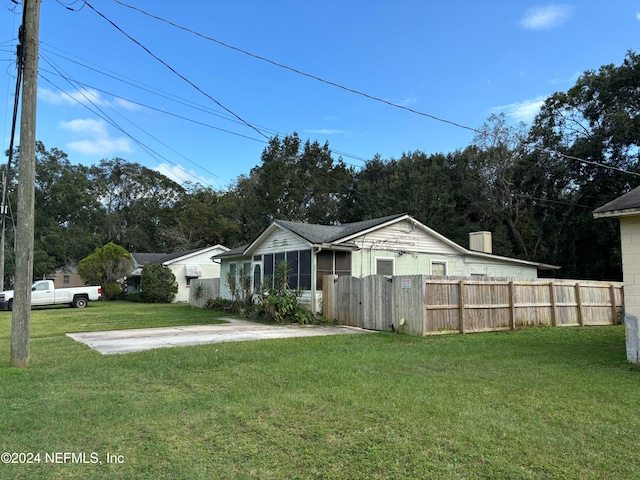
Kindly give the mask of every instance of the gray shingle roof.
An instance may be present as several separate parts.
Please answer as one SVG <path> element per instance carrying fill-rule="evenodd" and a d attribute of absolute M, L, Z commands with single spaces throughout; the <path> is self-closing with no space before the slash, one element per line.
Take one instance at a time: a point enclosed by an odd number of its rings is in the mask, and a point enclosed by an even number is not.
<path fill-rule="evenodd" d="M 170 253 L 131 253 L 134 260 L 138 266 L 142 266 L 154 264 L 161 264 L 165 262 L 170 261 L 175 259 L 198 251 L 203 249 L 193 249 L 195 250 L 182 251 Z"/>
<path fill-rule="evenodd" d="M 250 245 L 247 244 L 240 246 L 218 254 L 213 256 L 212 258 L 232 257 L 243 256 L 244 252 L 247 248 Z"/>
<path fill-rule="evenodd" d="M 321 225 L 298 222 L 293 222 L 281 220 L 276 220 L 275 223 L 310 242 L 316 244 L 330 243 L 335 241 L 380 225 L 403 216 L 405 214 L 398 214 L 389 216 L 357 222 L 338 225 Z"/>
<path fill-rule="evenodd" d="M 600 213 L 623 210 L 640 208 L 640 187 L 638 187 L 633 190 L 594 210 L 594 213 Z"/>

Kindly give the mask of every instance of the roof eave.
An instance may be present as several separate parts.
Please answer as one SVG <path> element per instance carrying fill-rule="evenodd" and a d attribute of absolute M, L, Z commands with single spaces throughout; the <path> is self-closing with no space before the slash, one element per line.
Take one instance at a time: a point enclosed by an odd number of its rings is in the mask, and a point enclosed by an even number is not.
<path fill-rule="evenodd" d="M 616 218 L 632 216 L 636 216 L 640 215 L 640 207 L 636 208 L 633 208 L 617 210 L 595 211 L 593 212 L 593 216 L 595 219 L 606 218 Z"/>
<path fill-rule="evenodd" d="M 533 266 L 539 269 L 546 270 L 558 270 L 562 268 L 561 266 L 554 265 L 536 262 L 508 257 L 507 257 L 469 250 L 468 249 L 466 255 L 496 260 L 504 261 L 508 262 L 522 265 Z"/>

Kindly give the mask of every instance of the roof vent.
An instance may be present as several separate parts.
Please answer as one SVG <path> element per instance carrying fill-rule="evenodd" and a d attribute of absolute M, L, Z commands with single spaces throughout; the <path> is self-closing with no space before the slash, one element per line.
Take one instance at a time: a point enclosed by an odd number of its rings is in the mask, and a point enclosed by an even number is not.
<path fill-rule="evenodd" d="M 481 231 L 477 232 L 471 232 L 469 235 L 469 249 L 474 251 L 491 254 L 492 252 L 492 236 L 491 232 L 487 231 Z"/>

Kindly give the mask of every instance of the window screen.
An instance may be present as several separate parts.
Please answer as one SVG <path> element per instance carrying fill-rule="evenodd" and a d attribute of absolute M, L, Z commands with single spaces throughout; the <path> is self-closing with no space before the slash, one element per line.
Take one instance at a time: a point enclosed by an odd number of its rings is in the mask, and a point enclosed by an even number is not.
<path fill-rule="evenodd" d="M 311 250 L 300 250 L 299 253 L 299 289 L 311 289 Z"/>
<path fill-rule="evenodd" d="M 442 262 L 432 262 L 431 267 L 431 275 L 438 276 L 445 276 L 446 274 L 446 263 Z"/>
<path fill-rule="evenodd" d="M 291 251 L 286 253 L 287 264 L 289 268 L 289 272 L 288 287 L 291 289 L 298 289 L 299 269 L 298 261 L 299 251 Z"/>
<path fill-rule="evenodd" d="M 383 258 L 376 258 L 376 274 L 381 275 L 392 276 L 394 273 L 394 263 L 393 259 Z"/>

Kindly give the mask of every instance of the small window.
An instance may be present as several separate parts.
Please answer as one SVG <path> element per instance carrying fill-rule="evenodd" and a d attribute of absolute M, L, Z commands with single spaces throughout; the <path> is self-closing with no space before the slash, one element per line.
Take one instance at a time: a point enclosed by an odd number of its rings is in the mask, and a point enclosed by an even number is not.
<path fill-rule="evenodd" d="M 245 277 L 250 277 L 251 275 L 251 262 L 243 262 L 242 269 L 242 276 Z"/>
<path fill-rule="evenodd" d="M 394 258 L 376 258 L 376 275 L 394 276 Z"/>
<path fill-rule="evenodd" d="M 70 276 L 68 275 L 64 275 L 63 278 L 63 285 L 70 285 Z"/>
<path fill-rule="evenodd" d="M 307 290 L 311 288 L 311 250 L 301 250 L 299 253 L 299 270 L 300 272 L 298 289 L 307 289 Z"/>
<path fill-rule="evenodd" d="M 446 262 L 431 262 L 431 275 L 436 276 L 446 276 L 447 274 L 447 267 Z"/>

